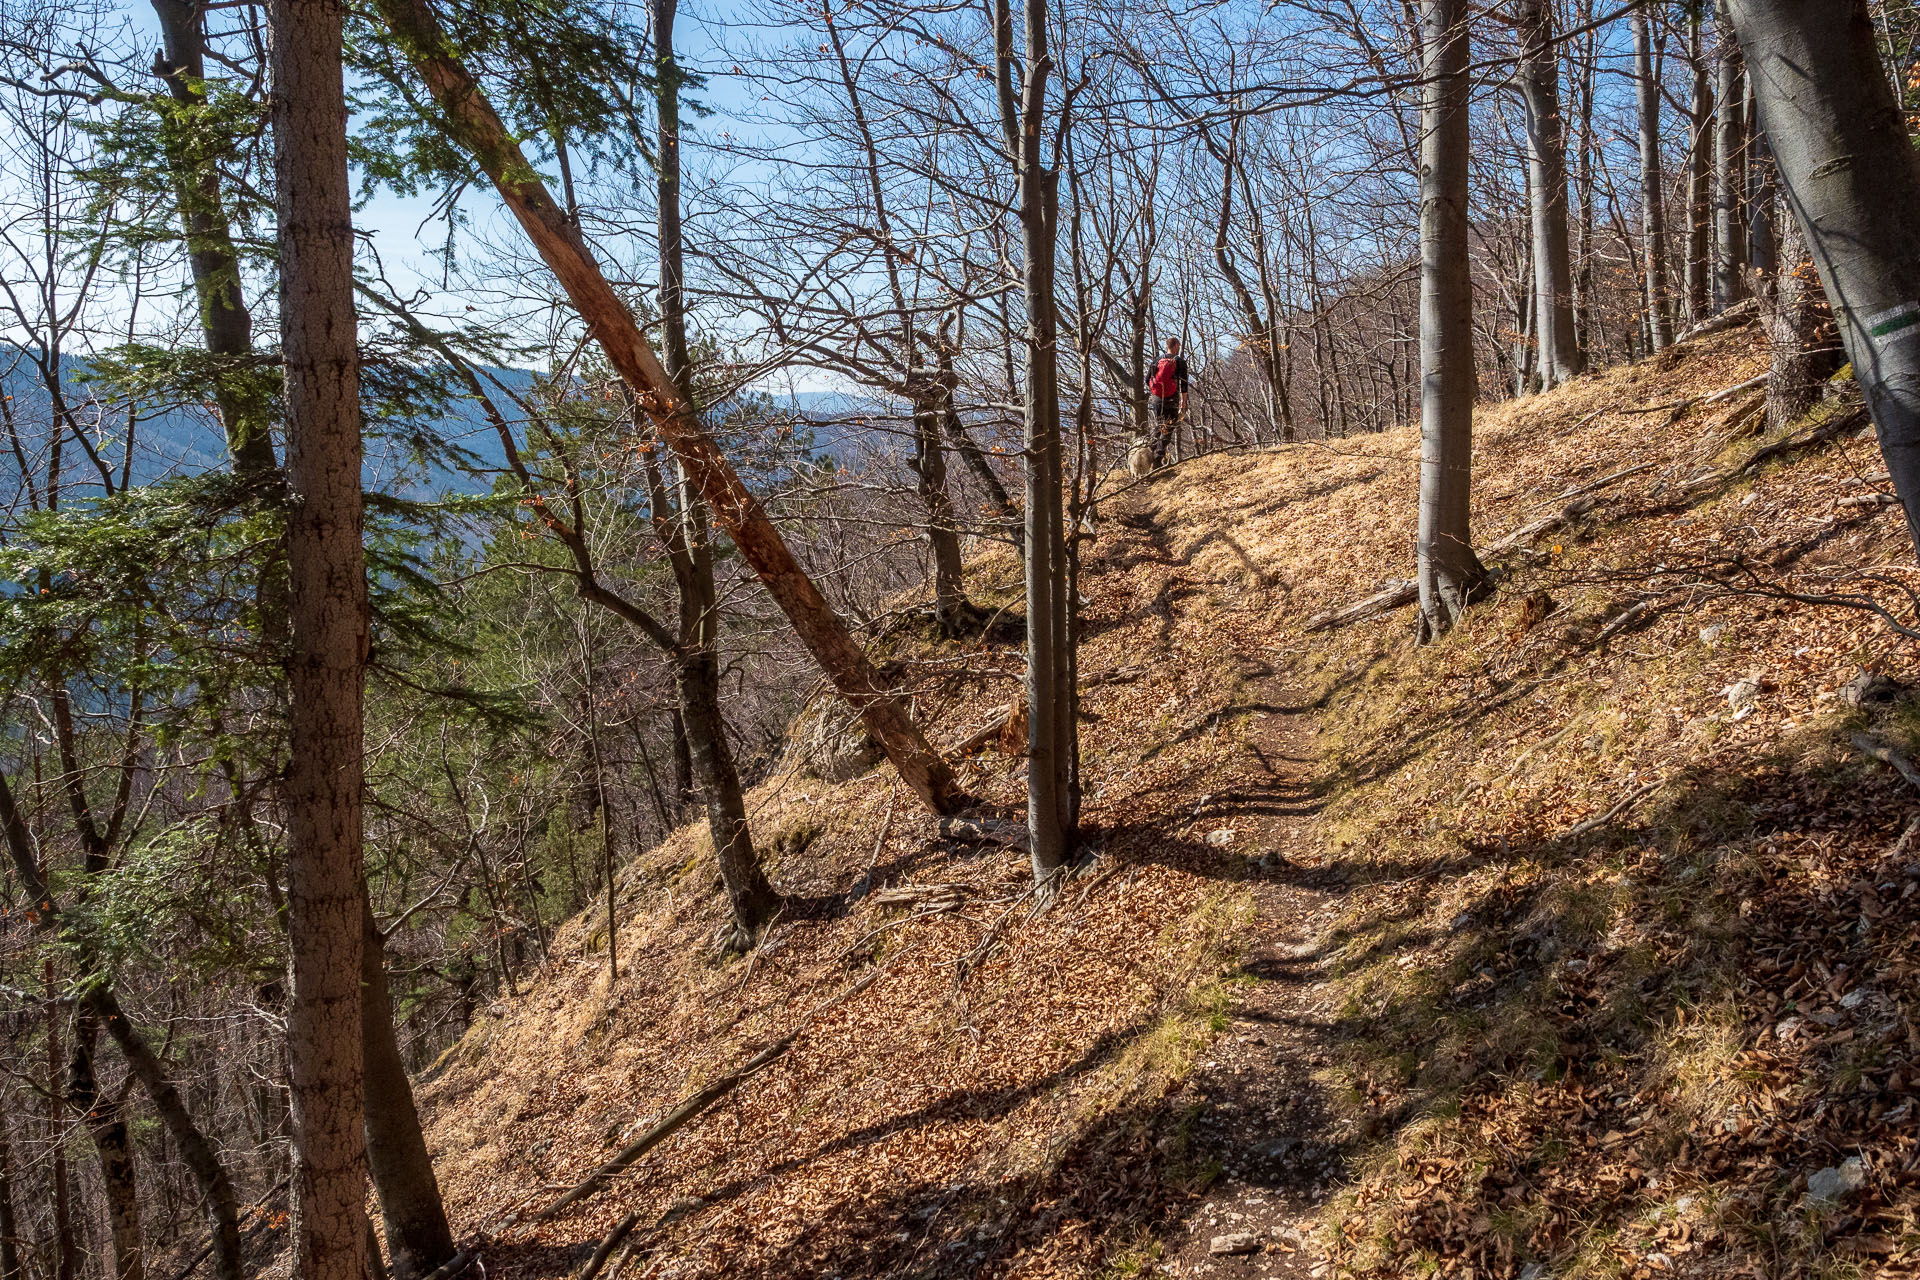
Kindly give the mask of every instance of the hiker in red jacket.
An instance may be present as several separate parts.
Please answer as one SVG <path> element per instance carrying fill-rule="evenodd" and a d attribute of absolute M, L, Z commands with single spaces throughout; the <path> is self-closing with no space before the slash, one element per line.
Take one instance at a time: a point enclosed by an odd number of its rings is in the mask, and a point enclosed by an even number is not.
<path fill-rule="evenodd" d="M 1166 354 L 1158 361 L 1148 386 L 1150 405 L 1156 424 L 1152 448 L 1152 463 L 1156 468 L 1164 464 L 1173 435 L 1185 413 L 1188 393 L 1189 374 L 1187 362 L 1181 355 L 1181 344 L 1178 338 L 1168 338 L 1166 345 Z"/>

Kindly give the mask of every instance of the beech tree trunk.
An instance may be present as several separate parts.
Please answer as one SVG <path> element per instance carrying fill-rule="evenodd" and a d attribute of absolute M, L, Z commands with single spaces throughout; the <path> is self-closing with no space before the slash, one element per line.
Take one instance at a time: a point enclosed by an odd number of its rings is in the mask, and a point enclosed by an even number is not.
<path fill-rule="evenodd" d="M 1638 110 L 1642 210 L 1642 261 L 1648 310 L 1648 333 L 1651 350 L 1660 351 L 1672 345 L 1674 333 L 1667 261 L 1664 184 L 1660 146 L 1660 91 L 1654 59 L 1651 21 L 1645 9 L 1635 9 L 1631 16 Z"/>
<path fill-rule="evenodd" d="M 1044 163 L 1042 126 L 1049 72 L 1045 0 L 1023 0 L 1024 58 L 1015 58 L 1013 18 L 1008 0 L 994 0 L 994 37 L 1003 143 L 1015 170 L 1022 235 L 1023 283 L 1028 315 L 1025 412 L 1027 657 L 1026 698 L 1028 713 L 1028 825 L 1032 868 L 1042 896 L 1052 892 L 1073 840 L 1070 806 L 1072 733 L 1061 717 L 1071 701 L 1068 637 L 1067 560 L 1063 524 L 1063 464 L 1059 413 L 1057 321 L 1054 267 L 1058 225 L 1058 172 Z"/>
<path fill-rule="evenodd" d="M 1469 43 L 1465 0 L 1421 0 L 1419 11 L 1424 78 L 1420 167 L 1421 241 L 1422 458 L 1417 559 L 1421 639 L 1431 641 L 1449 631 L 1483 590 L 1487 576 L 1470 541 L 1471 438 L 1475 383 L 1468 220 L 1469 130 Z"/>
<path fill-rule="evenodd" d="M 1712 81 L 1705 48 L 1702 14 L 1698 6 L 1688 14 L 1688 61 L 1693 76 L 1689 117 L 1690 139 L 1687 195 L 1689 219 L 1686 268 L 1687 316 L 1689 325 L 1699 325 L 1712 315 L 1712 185 L 1715 111 Z"/>
<path fill-rule="evenodd" d="M 131 1138 L 119 1100 L 100 1094 L 95 1057 L 100 1019 L 94 1010 L 84 1005 L 78 1011 L 68 1069 L 68 1099 L 82 1118 L 95 1147 L 106 1203 L 116 1280 L 141 1280 L 145 1273 L 138 1186 Z"/>
<path fill-rule="evenodd" d="M 1920 165 L 1877 49 L 1867 0 L 1733 0 L 1727 7 L 1751 68 L 1761 121 L 1771 141 L 1787 202 L 1805 237 L 1879 435 L 1880 444 L 1916 544 L 1920 547 L 1920 234 Z"/>
<path fill-rule="evenodd" d="M 343 7 L 339 0 L 273 0 L 270 10 L 287 449 L 291 720 L 286 802 L 291 996 L 287 1034 L 294 1129 L 294 1269 L 301 1280 L 363 1280 L 366 1267 L 362 1009 L 363 877 L 363 703 L 369 627 L 362 535 L 360 378 L 352 274 L 353 246 L 341 51 Z"/>
<path fill-rule="evenodd" d="M 364 890 L 361 897 L 361 1018 L 366 1142 L 369 1168 L 377 1190 L 395 1280 L 419 1280 L 453 1258 L 455 1246 L 395 1030 L 384 942 Z"/>
<path fill-rule="evenodd" d="M 843 697 L 857 711 L 909 787 L 934 811 L 949 814 L 966 803 L 950 769 L 879 677 L 710 436 L 701 429 L 641 333 L 634 316 L 607 281 L 578 232 L 554 200 L 459 59 L 424 0 L 379 0 L 378 9 L 441 111 L 435 122 L 474 156 L 563 288 L 611 363 L 672 448 L 712 512 Z"/>
<path fill-rule="evenodd" d="M 1536 319 L 1542 380 L 1548 389 L 1582 373 L 1583 361 L 1575 329 L 1564 126 L 1559 89 L 1559 57 L 1554 39 L 1552 6 L 1548 0 L 1522 0 L 1519 12 L 1522 49 L 1518 82 L 1526 108 L 1532 230 L 1535 266 Z"/>
<path fill-rule="evenodd" d="M 1717 9 L 1718 77 L 1718 102 L 1714 155 L 1714 203 L 1713 304 L 1716 314 L 1746 298 L 1745 139 L 1745 96 L 1744 71 L 1740 48 L 1728 18 L 1725 0 L 1721 0 Z"/>

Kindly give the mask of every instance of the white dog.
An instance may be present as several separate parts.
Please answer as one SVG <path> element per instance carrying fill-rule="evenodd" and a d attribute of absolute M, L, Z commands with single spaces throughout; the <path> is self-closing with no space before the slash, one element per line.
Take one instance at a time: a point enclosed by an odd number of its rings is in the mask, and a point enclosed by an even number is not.
<path fill-rule="evenodd" d="M 1127 468 L 1133 476 L 1143 478 L 1149 474 L 1154 467 L 1148 440 L 1142 436 L 1135 436 L 1132 440 L 1127 457 Z"/>

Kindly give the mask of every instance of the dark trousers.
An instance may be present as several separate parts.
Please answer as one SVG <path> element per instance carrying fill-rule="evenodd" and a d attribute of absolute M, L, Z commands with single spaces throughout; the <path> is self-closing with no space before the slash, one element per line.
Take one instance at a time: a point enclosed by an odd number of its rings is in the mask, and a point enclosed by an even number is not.
<path fill-rule="evenodd" d="M 1150 408 L 1155 424 L 1152 438 L 1151 453 L 1153 463 L 1156 468 L 1164 464 L 1180 417 L 1180 402 L 1178 397 L 1161 397 L 1155 396 L 1150 398 Z"/>

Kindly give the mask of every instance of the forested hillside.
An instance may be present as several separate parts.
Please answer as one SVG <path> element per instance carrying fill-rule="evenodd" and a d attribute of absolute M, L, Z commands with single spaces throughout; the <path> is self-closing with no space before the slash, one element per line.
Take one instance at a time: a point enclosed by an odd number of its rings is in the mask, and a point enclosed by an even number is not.
<path fill-rule="evenodd" d="M 676 0 L 0 0 L 0 1280 L 747 1276 L 1868 1277 L 1920 1270 L 1913 949 L 1920 926 L 1920 152 L 1920 10 L 1907 1 L 1235 0 L 1180 10 L 1105 0 L 768 0 L 679 8 Z"/>

